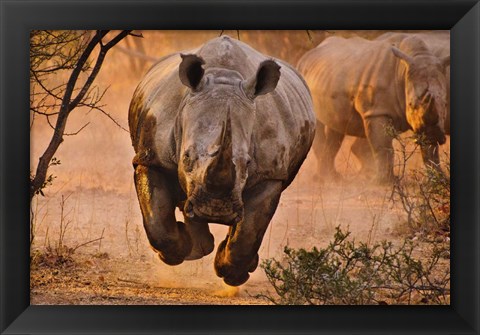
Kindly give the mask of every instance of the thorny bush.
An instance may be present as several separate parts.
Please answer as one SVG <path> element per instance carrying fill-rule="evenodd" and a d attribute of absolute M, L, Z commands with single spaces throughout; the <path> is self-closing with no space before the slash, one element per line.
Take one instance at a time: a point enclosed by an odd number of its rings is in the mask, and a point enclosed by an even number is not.
<path fill-rule="evenodd" d="M 414 232 L 419 232 L 424 237 L 438 234 L 449 235 L 450 231 L 450 159 L 448 154 L 444 153 L 444 158 L 440 165 L 436 168 L 430 165 L 420 169 L 406 170 L 407 161 L 408 162 L 417 148 L 410 150 L 407 149 L 407 144 L 413 137 L 402 138 L 396 133 L 395 138 L 399 144 L 400 148 L 397 153 L 399 174 L 392 186 L 391 200 L 395 203 L 400 203 L 402 208 L 407 216 L 407 225 Z M 424 139 L 420 137 L 416 136 L 414 140 L 418 147 Z"/>
<path fill-rule="evenodd" d="M 290 305 L 334 305 L 395 304 L 449 304 L 450 270 L 441 266 L 441 260 L 449 257 L 448 246 L 444 244 L 430 243 L 428 256 L 421 250 L 422 260 L 413 256 L 417 250 L 415 244 L 406 239 L 400 247 L 396 247 L 390 242 L 384 241 L 371 246 L 348 239 L 350 232 L 344 232 L 337 226 L 333 241 L 324 249 L 313 248 L 310 252 L 304 249 L 295 250 L 285 246 L 283 260 L 269 259 L 260 264 L 276 293 L 264 293 L 257 296 L 266 299 L 275 304 Z"/>

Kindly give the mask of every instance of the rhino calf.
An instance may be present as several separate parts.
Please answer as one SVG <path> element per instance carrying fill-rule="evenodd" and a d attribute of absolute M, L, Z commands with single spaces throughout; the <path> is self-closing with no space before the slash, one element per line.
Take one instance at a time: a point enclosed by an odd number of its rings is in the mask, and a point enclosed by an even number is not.
<path fill-rule="evenodd" d="M 445 123 L 447 112 L 447 83 L 444 70 L 449 66 L 450 57 L 437 58 L 420 38 L 413 36 L 407 36 L 396 47 L 381 39 L 371 41 L 356 37 L 348 39 L 333 37 L 328 38 L 317 47 L 307 53 L 299 60 L 298 67 L 305 78 L 312 92 L 317 118 L 317 134 L 313 146 L 313 150 L 319 160 L 319 168 L 321 175 L 339 177 L 334 168 L 334 161 L 345 135 L 367 138 L 375 167 L 376 179 L 380 182 L 390 182 L 393 177 L 393 166 L 392 127 L 397 133 L 409 130 L 422 137 L 421 146 L 422 155 L 425 163 L 434 166 L 439 165 L 438 145 L 445 142 Z"/>
<path fill-rule="evenodd" d="M 315 133 L 315 119 L 310 93 L 302 77 L 289 65 L 281 60 L 268 58 L 242 42 L 224 36 L 211 40 L 199 48 L 184 54 L 176 53 L 163 58 L 151 68 L 136 89 L 129 110 L 129 125 L 135 156 L 133 160 L 135 184 L 146 233 L 151 245 L 165 263 L 175 265 L 187 260 L 198 259 L 214 251 L 214 240 L 207 223 L 218 223 L 230 226 L 227 236 L 219 245 L 215 259 L 215 272 L 229 285 L 242 285 L 258 265 L 258 251 L 265 232 L 278 204 L 282 192 L 292 181 L 310 149 Z M 177 221 L 175 215 L 176 206 L 183 212 L 185 222 Z"/>

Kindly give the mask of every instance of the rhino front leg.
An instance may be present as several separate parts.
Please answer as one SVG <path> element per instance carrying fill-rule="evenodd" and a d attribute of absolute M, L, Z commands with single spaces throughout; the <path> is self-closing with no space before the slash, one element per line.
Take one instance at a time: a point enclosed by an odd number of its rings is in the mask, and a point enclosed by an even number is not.
<path fill-rule="evenodd" d="M 325 140 L 326 142 L 325 131 L 325 125 L 321 122 L 317 120 L 316 123 L 316 130 L 314 139 L 312 145 L 311 150 L 314 154 L 316 158 L 317 162 L 317 173 L 315 173 L 315 174 L 316 179 L 319 175 L 321 169 L 322 169 L 321 165 L 322 159 L 322 154 L 324 150 Z"/>
<path fill-rule="evenodd" d="M 249 272 L 253 272 L 258 265 L 259 258 L 258 253 L 264 234 L 273 216 L 278 205 L 282 189 L 282 185 L 281 181 L 266 181 L 256 186 L 245 195 L 244 206 L 244 219 L 235 226 L 231 227 L 226 239 L 220 243 L 215 259 L 215 269 L 218 276 L 223 278 L 225 283 L 232 286 L 238 286 L 246 282 L 249 277 Z"/>
<path fill-rule="evenodd" d="M 321 166 L 321 173 L 327 178 L 332 178 L 337 181 L 341 179 L 341 175 L 335 170 L 335 159 L 341 146 L 345 136 L 344 134 L 336 131 L 329 127 L 325 127 L 325 136 L 326 140 L 323 154 L 322 158 L 320 162 Z"/>
<path fill-rule="evenodd" d="M 192 241 L 192 249 L 189 255 L 185 256 L 185 260 L 196 260 L 201 258 L 209 254 L 213 251 L 214 247 L 214 238 L 209 229 L 208 222 L 201 220 L 193 220 L 186 217 L 185 222 L 187 231 L 191 237 L 194 237 Z"/>
<path fill-rule="evenodd" d="M 357 137 L 351 147 L 352 152 L 359 161 L 361 166 L 360 174 L 365 177 L 370 176 L 375 173 L 375 169 L 374 158 L 369 142 L 365 138 Z"/>
<path fill-rule="evenodd" d="M 393 135 L 391 132 L 392 123 L 390 117 L 377 116 L 379 117 L 371 117 L 365 120 L 366 135 L 372 151 L 375 164 L 376 179 L 380 183 L 387 183 L 392 181 L 394 176 L 393 171 L 394 155 L 392 142 L 393 140 Z"/>
<path fill-rule="evenodd" d="M 134 178 L 137 194 L 142 213 L 144 226 L 149 242 L 158 254 L 161 260 L 169 265 L 176 265 L 182 263 L 187 255 L 189 255 L 192 249 L 192 241 L 183 222 L 177 222 L 175 216 L 175 207 L 168 181 L 168 177 L 158 170 L 147 166 L 138 165 L 135 169 Z"/>
<path fill-rule="evenodd" d="M 439 148 L 438 144 L 425 144 L 421 145 L 421 150 L 422 158 L 424 163 L 427 167 L 435 170 L 443 174 L 443 172 L 440 166 Z"/>
<path fill-rule="evenodd" d="M 329 127 L 325 126 L 324 124 L 317 120 L 317 128 L 315 137 L 312 145 L 312 149 L 317 157 L 319 178 L 323 180 L 330 178 L 337 180 L 341 178 L 335 169 L 335 158 L 340 148 L 344 138 L 344 134 L 338 132 Z"/>

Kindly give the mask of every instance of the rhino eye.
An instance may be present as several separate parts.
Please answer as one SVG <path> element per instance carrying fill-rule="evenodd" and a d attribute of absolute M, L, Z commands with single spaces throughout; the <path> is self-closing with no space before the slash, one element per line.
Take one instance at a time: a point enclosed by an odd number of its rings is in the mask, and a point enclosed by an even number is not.
<path fill-rule="evenodd" d="M 218 155 L 219 153 L 219 149 L 216 149 L 214 150 L 210 152 L 209 151 L 209 156 L 212 157 L 214 157 Z"/>
<path fill-rule="evenodd" d="M 183 155 L 183 164 L 186 172 L 191 172 L 193 169 L 193 160 L 190 152 L 187 150 Z"/>
<path fill-rule="evenodd" d="M 209 157 L 214 157 L 218 155 L 220 151 L 220 146 L 218 145 L 214 145 L 209 148 L 207 153 Z"/>

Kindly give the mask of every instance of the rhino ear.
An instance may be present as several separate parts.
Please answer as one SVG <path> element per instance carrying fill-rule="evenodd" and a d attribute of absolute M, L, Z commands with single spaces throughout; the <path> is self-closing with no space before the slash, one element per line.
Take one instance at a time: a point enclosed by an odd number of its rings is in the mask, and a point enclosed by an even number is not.
<path fill-rule="evenodd" d="M 272 92 L 276 87 L 280 77 L 280 67 L 275 61 L 271 60 L 265 60 L 260 64 L 258 69 L 256 75 L 244 82 L 244 89 L 246 94 L 249 98 L 253 99 L 260 95 L 266 94 Z"/>
<path fill-rule="evenodd" d="M 182 61 L 179 67 L 179 76 L 182 83 L 188 87 L 194 90 L 197 88 L 205 72 L 202 66 L 206 62 L 202 58 L 196 55 L 192 54 L 184 55 L 186 54 L 181 54 Z"/>
<path fill-rule="evenodd" d="M 399 49 L 393 46 L 392 45 L 391 49 L 394 55 L 402 60 L 408 65 L 412 64 L 413 62 L 413 58 L 403 52 Z"/>

